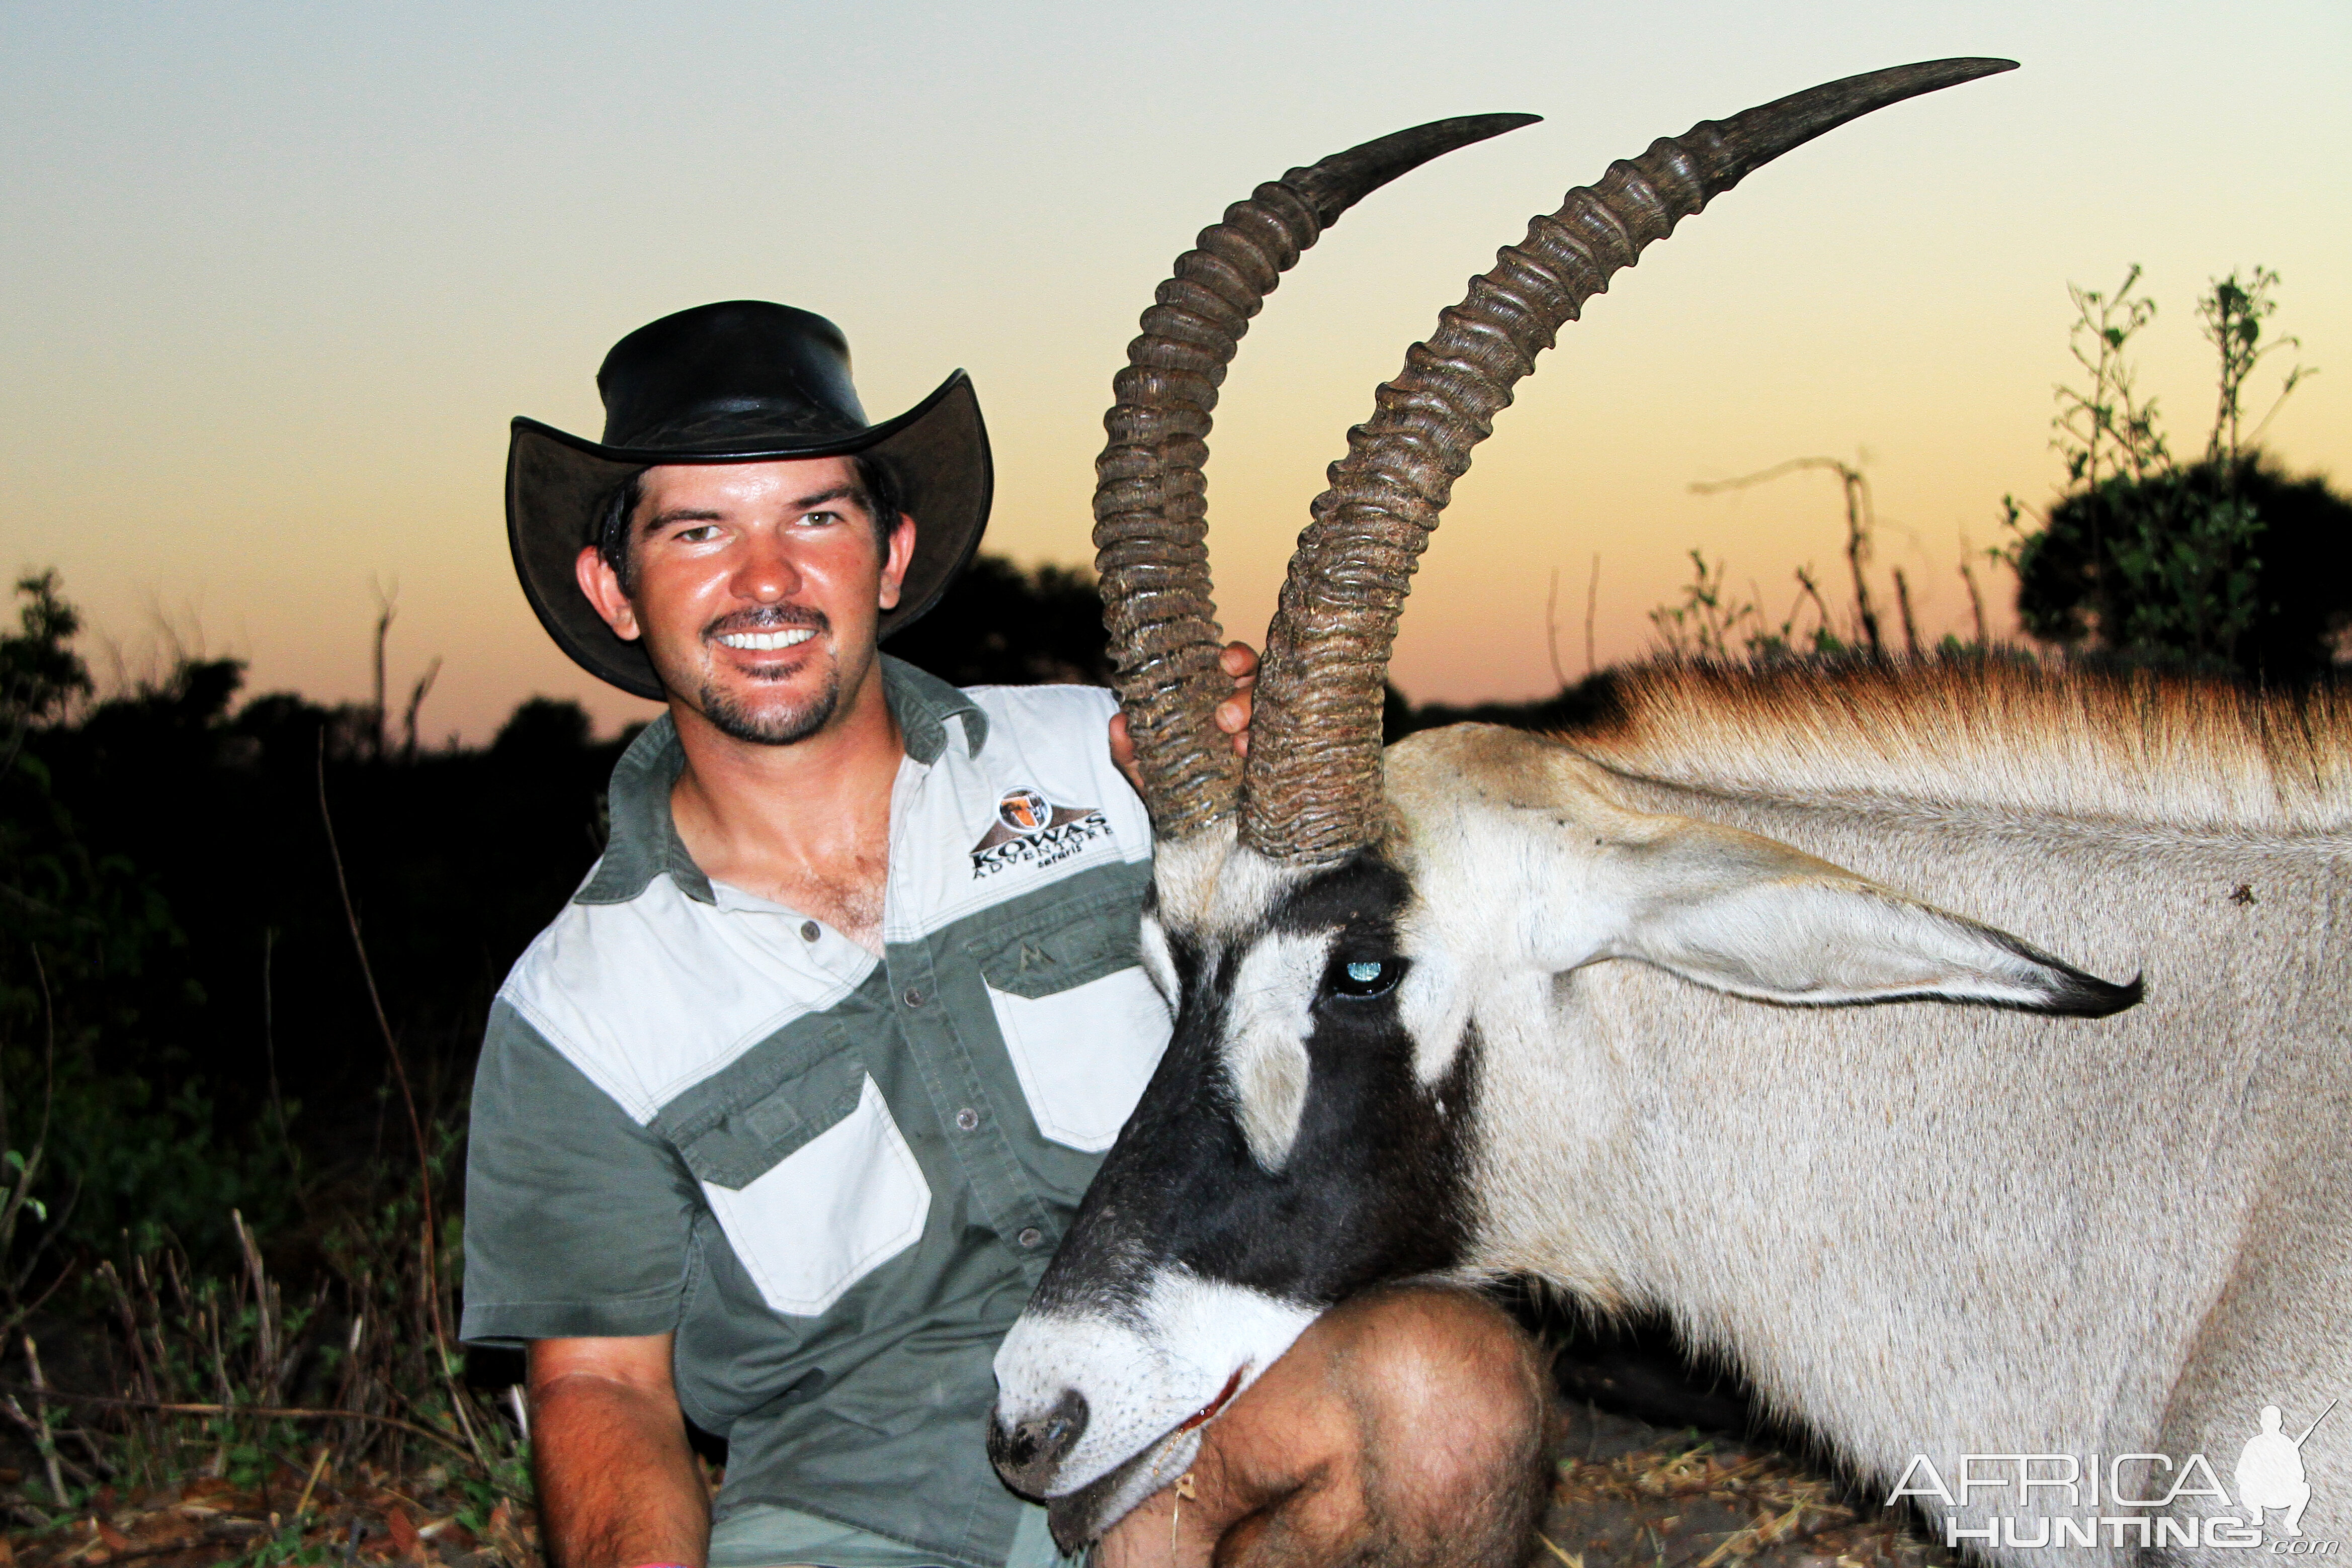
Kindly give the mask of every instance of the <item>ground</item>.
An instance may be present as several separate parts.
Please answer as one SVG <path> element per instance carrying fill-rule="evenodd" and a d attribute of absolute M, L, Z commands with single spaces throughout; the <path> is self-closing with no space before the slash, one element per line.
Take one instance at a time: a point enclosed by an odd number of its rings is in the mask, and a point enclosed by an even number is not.
<path fill-rule="evenodd" d="M 1530 1561 L 1531 1568 L 1951 1568 L 1953 1556 L 1921 1537 L 1905 1516 L 1881 1513 L 1802 1459 L 1769 1444 L 1684 1427 L 1673 1431 L 1577 1401 L 1568 1405 L 1552 1501 Z M 540 1561 L 536 1526 L 529 1510 L 502 1500 L 488 1509 L 436 1469 L 397 1480 L 369 1469 L 343 1478 L 322 1466 L 315 1478 L 281 1469 L 266 1485 L 240 1490 L 224 1480 L 195 1479 L 167 1493 L 100 1498 L 97 1512 L 51 1531 L 19 1531 L 0 1543 L 0 1568 L 96 1568 L 135 1561 L 152 1568 L 192 1568 L 218 1563 L 379 1564 L 396 1562 L 451 1568 L 530 1568 Z M 38 1479 L 0 1470 L 8 1491 Z"/>
<path fill-rule="evenodd" d="M 1529 1563 L 1532 1568 L 1949 1568 L 1956 1557 L 1921 1534 L 1908 1514 L 1885 1512 L 1803 1458 L 1772 1443 L 1685 1427 L 1672 1431 L 1580 1403 L 1570 1403 L 1551 1502 Z"/>
<path fill-rule="evenodd" d="M 224 1479 L 194 1479 L 169 1490 L 128 1498 L 100 1492 L 96 1512 L 48 1531 L 16 1531 L 0 1543 L 0 1568 L 88 1568 L 133 1562 L 157 1568 L 191 1568 L 217 1563 L 354 1565 L 399 1562 L 461 1568 L 525 1568 L 541 1561 L 535 1522 L 529 1510 L 501 1499 L 484 1510 L 478 1499 L 452 1488 L 445 1472 L 431 1469 L 398 1482 L 367 1466 L 353 1477 L 335 1477 L 323 1466 L 315 1477 L 281 1469 L 263 1486 L 243 1490 Z M 0 1470 L 13 1491 L 24 1479 Z"/>

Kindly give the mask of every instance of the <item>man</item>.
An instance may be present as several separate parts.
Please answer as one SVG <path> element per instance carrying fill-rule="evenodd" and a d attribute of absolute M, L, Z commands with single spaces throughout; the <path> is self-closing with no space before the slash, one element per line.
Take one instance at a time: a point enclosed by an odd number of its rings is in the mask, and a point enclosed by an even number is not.
<path fill-rule="evenodd" d="M 549 632 L 585 668 L 668 706 L 614 769 L 608 850 L 572 903 L 518 963 L 494 1007 L 476 1088 L 468 1172 L 465 1338 L 529 1346 L 534 1448 L 548 1544 L 562 1568 L 1046 1564 L 1056 1559 L 1041 1512 L 1002 1490 L 982 1449 L 992 1356 L 1159 1057 L 1170 1022 L 1135 956 L 1137 911 L 1149 878 L 1150 823 L 1105 743 L 1111 696 L 1078 686 L 960 692 L 878 653 L 878 640 L 932 605 L 974 551 L 988 513 L 989 455 L 975 398 L 960 371 L 908 413 L 869 425 L 850 382 L 847 345 L 829 321 L 781 306 L 742 301 L 680 312 L 625 338 L 598 374 L 608 418 L 601 444 L 518 419 L 509 472 L 509 533 L 524 589 Z M 1117 1562 L 1201 1561 L 1227 1536 L 1322 1562 L 1374 1539 L 1446 1543 L 1490 1492 L 1498 1530 L 1517 1528 L 1538 1396 L 1532 1361 L 1474 1299 L 1424 1294 L 1338 1313 L 1218 1422 L 1194 1477 L 1146 1507 L 1105 1544 Z M 714 1528 L 681 1416 L 730 1442 Z M 1423 1442 L 1435 1456 L 1372 1471 L 1366 1456 Z"/>

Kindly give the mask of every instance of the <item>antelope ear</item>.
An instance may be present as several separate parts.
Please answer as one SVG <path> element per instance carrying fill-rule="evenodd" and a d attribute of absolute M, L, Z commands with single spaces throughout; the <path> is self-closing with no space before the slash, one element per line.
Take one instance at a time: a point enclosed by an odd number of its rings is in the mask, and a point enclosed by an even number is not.
<path fill-rule="evenodd" d="M 2141 981 L 2116 985 L 2082 971 L 2005 932 L 1904 896 L 1839 867 L 1761 837 L 1685 819 L 1651 819 L 1654 831 L 1617 845 L 1600 878 L 1613 892 L 1617 930 L 1595 956 L 1637 958 L 1727 993 L 1786 1004 L 1827 1006 L 1923 999 L 1983 1004 L 2045 1013 L 2096 1017 L 2120 1011 L 2141 999 Z"/>

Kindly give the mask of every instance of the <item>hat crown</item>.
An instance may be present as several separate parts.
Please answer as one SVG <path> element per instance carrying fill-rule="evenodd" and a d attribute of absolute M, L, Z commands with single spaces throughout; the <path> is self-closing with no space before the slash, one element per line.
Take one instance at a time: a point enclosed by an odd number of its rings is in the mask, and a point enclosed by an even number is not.
<path fill-rule="evenodd" d="M 726 450 L 761 440 L 855 434 L 870 424 L 852 382 L 850 353 L 845 337 L 833 322 L 814 313 L 769 301 L 719 302 L 672 314 L 631 332 L 614 346 L 598 372 L 597 384 L 606 410 L 604 443 L 614 447 Z"/>

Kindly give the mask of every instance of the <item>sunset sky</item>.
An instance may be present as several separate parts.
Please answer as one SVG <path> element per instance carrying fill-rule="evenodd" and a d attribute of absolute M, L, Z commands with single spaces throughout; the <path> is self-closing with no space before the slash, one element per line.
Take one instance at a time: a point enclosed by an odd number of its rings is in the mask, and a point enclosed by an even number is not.
<path fill-rule="evenodd" d="M 1588 572 L 1599 554 L 1598 658 L 1635 655 L 1700 546 L 1779 618 L 1806 562 L 1843 589 L 1843 517 L 1833 479 L 1801 474 L 1738 496 L 1695 496 L 1689 486 L 1813 454 L 1861 463 L 1876 490 L 1884 569 L 1904 566 L 1929 634 L 1965 625 L 1960 547 L 1999 544 L 2001 494 L 2043 502 L 2062 475 L 2049 444 L 2053 384 L 2069 378 L 2067 283 L 2110 287 L 2137 261 L 2161 311 L 2138 358 L 2179 447 L 2200 448 L 2212 413 L 2212 372 L 2192 306 L 2210 277 L 2262 264 L 2284 275 L 2276 321 L 2322 370 L 2276 416 L 2269 444 L 2295 468 L 2352 474 L 2352 7 L 2338 0 L 2201 4 L 1432 4 L 1196 0 L 1181 6 L 861 4 L 80 4 L 1 8 L 0 565 L 60 568 L 102 675 L 140 675 L 178 646 L 250 661 L 250 689 L 364 697 L 374 583 L 398 587 L 392 683 L 446 661 L 422 727 L 481 740 L 530 694 L 579 696 L 608 725 L 649 710 L 572 667 L 537 628 L 507 564 L 499 489 L 510 415 L 597 433 L 593 370 L 613 340 L 652 318 L 717 298 L 774 298 L 828 314 L 849 334 L 868 412 L 895 414 L 960 365 L 973 374 L 994 437 L 1000 483 L 988 546 L 1023 560 L 1089 560 L 1088 497 L 1110 376 L 1152 287 L 1193 233 L 1263 178 L 1395 128 L 1455 113 L 1526 110 L 1546 123 L 1449 156 L 1367 200 L 1289 276 L 1244 343 L 1219 412 L 1211 476 L 1213 545 L 1227 628 L 1255 640 L 1306 506 L 1380 380 L 1528 216 L 1658 136 L 1851 72 L 1947 55 L 2008 55 L 2024 68 L 1881 111 L 1753 175 L 1587 307 L 1482 447 L 1415 583 L 1393 674 L 1414 699 L 1530 696 L 1553 685 L 1545 608 L 1557 572 L 1559 663 L 1580 674 Z M 2010 581 L 1982 577 L 2006 622 Z"/>

